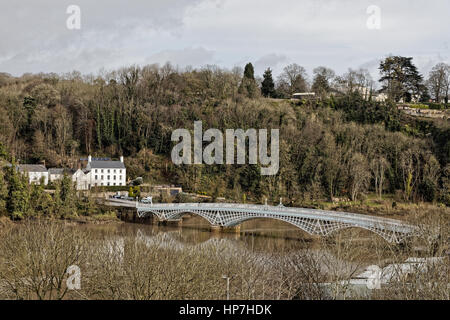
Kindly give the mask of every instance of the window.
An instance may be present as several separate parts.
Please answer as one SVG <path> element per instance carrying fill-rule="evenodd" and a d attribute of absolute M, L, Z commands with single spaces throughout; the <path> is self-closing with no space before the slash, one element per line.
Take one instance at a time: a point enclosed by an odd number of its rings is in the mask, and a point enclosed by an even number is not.
<path fill-rule="evenodd" d="M 116 180 L 116 175 L 114 175 L 113 178 L 113 180 Z"/>
<path fill-rule="evenodd" d="M 95 169 L 95 173 L 97 173 L 97 169 Z"/>
<path fill-rule="evenodd" d="M 105 179 L 104 178 L 103 174 L 101 177 L 101 180 Z"/>
<path fill-rule="evenodd" d="M 101 169 L 101 173 L 103 173 L 103 169 Z"/>
<path fill-rule="evenodd" d="M 108 168 L 107 172 L 110 173 L 110 170 Z"/>
<path fill-rule="evenodd" d="M 113 172 L 116 173 L 116 169 L 115 168 Z"/>
<path fill-rule="evenodd" d="M 110 186 L 110 183 L 108 181 L 107 185 Z"/>
<path fill-rule="evenodd" d="M 95 180 L 98 180 L 98 176 L 96 174 L 95 176 Z"/>
<path fill-rule="evenodd" d="M 116 183 L 113 183 L 113 186 L 116 186 Z"/>
<path fill-rule="evenodd" d="M 122 180 L 122 176 L 119 176 L 119 180 Z"/>
<path fill-rule="evenodd" d="M 108 180 L 110 180 L 110 176 L 108 174 L 107 179 Z"/>

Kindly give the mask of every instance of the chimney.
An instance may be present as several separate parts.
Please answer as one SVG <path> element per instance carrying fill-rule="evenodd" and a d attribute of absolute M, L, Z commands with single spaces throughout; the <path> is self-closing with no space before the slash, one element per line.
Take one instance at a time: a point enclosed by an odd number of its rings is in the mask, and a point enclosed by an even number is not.
<path fill-rule="evenodd" d="M 123 164 L 124 160 L 123 156 L 120 156 L 120 162 L 122 162 Z"/>
<path fill-rule="evenodd" d="M 89 164 L 92 160 L 92 158 L 90 154 L 88 157 L 88 162 Z"/>

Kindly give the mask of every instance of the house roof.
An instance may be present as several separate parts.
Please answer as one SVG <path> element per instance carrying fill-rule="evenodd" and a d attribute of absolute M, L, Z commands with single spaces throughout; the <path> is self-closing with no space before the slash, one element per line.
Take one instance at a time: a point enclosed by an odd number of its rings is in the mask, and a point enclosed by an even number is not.
<path fill-rule="evenodd" d="M 49 174 L 62 174 L 64 173 L 64 169 L 62 168 L 49 168 L 48 170 Z"/>
<path fill-rule="evenodd" d="M 49 174 L 56 175 L 63 175 L 65 173 L 69 175 L 71 175 L 76 171 L 72 169 L 62 168 L 49 168 L 48 170 Z"/>
<path fill-rule="evenodd" d="M 104 169 L 125 169 L 125 166 L 123 162 L 119 161 L 98 161 L 94 160 L 94 161 L 89 162 L 86 167 L 86 169 L 90 170 L 91 169 L 99 169 L 97 168 Z"/>
<path fill-rule="evenodd" d="M 43 165 L 27 164 L 21 164 L 17 166 L 19 171 L 22 172 L 47 172 L 47 168 Z"/>

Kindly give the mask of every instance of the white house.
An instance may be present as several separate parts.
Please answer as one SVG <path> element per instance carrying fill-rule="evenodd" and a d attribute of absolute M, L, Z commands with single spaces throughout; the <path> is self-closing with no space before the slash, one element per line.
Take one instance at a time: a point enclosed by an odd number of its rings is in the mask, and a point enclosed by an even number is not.
<path fill-rule="evenodd" d="M 126 186 L 126 168 L 124 164 L 123 156 L 121 156 L 119 161 L 106 160 L 100 159 L 93 159 L 90 155 L 88 158 L 88 163 L 84 172 L 85 175 L 89 175 L 89 178 L 85 177 L 89 182 L 87 187 L 102 186 Z M 81 173 L 78 175 L 82 176 Z"/>
<path fill-rule="evenodd" d="M 23 164 L 19 164 L 17 167 L 18 171 L 21 173 L 28 175 L 30 185 L 31 184 L 41 184 L 41 180 L 45 186 L 46 185 L 47 185 L 49 180 L 49 176 L 47 168 L 43 165 Z"/>
<path fill-rule="evenodd" d="M 126 169 L 122 155 L 119 160 L 114 161 L 107 159 L 94 159 L 89 155 L 86 168 L 77 170 L 57 168 L 52 168 L 48 170 L 44 165 L 31 165 L 25 164 L 17 166 L 18 171 L 28 175 L 30 183 L 40 184 L 42 179 L 44 185 L 46 185 L 50 182 L 54 182 L 62 178 L 65 173 L 71 176 L 77 190 L 88 190 L 95 186 L 126 186 Z"/>
<path fill-rule="evenodd" d="M 75 171 L 76 170 L 71 169 L 59 168 L 49 168 L 48 170 L 49 178 L 49 182 L 56 182 L 57 180 L 61 180 L 64 176 L 64 174 L 67 174 L 68 176 L 72 176 Z"/>
<path fill-rule="evenodd" d="M 49 168 L 48 170 L 49 176 L 49 180 L 50 182 L 54 182 L 63 178 L 64 170 L 65 169 L 59 168 Z"/>
<path fill-rule="evenodd" d="M 76 190 L 88 190 L 92 187 L 91 180 L 91 174 L 90 172 L 86 170 L 78 169 L 72 176 L 72 181 L 74 182 Z"/>

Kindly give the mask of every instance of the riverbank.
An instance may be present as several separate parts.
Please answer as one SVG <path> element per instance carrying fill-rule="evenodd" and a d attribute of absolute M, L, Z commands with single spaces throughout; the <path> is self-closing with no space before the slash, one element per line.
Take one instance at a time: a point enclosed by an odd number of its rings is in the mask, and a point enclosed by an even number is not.
<path fill-rule="evenodd" d="M 22 224 L 28 221 L 54 221 L 63 223 L 69 225 L 92 225 L 115 224 L 121 224 L 126 223 L 119 219 L 116 214 L 98 214 L 100 215 L 86 216 L 71 216 L 63 218 L 44 217 L 24 219 L 22 220 L 12 220 L 8 217 L 4 216 L 0 217 L 0 230 L 9 228 L 17 224 Z"/>
<path fill-rule="evenodd" d="M 305 203 L 305 206 L 317 209 L 336 211 L 343 211 L 361 214 L 370 215 L 401 220 L 408 220 L 413 214 L 432 214 L 437 212 L 450 214 L 450 207 L 437 203 L 438 204 L 424 202 L 414 203 L 399 202 L 395 200 L 394 196 L 386 196 L 381 199 L 374 197 L 368 197 L 367 199 L 360 201 L 354 201 L 344 200 L 333 202 L 319 202 Z"/>

